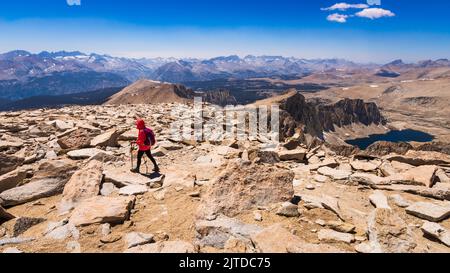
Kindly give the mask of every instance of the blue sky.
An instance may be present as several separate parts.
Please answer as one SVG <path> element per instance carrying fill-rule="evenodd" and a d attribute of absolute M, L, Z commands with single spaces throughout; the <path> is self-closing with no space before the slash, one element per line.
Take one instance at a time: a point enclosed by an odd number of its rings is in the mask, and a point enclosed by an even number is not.
<path fill-rule="evenodd" d="M 35 52 L 43 50 L 76 50 L 130 57 L 209 57 L 234 54 L 277 55 L 311 58 L 328 58 L 337 57 L 363 62 L 386 62 L 399 57 L 409 62 L 423 59 L 450 58 L 450 20 L 448 15 L 450 0 L 381 0 L 381 5 L 344 9 L 323 9 L 341 2 L 352 4 L 367 4 L 366 0 L 331 1 L 327 0 L 208 0 L 168 0 L 164 1 L 144 0 L 111 1 L 103 0 L 81 0 L 81 5 L 68 5 L 66 0 L 16 0 L 0 2 L 0 52 L 16 49 L 23 49 Z M 374 18 L 379 10 L 386 17 Z M 373 9 L 362 13 L 366 9 Z"/>

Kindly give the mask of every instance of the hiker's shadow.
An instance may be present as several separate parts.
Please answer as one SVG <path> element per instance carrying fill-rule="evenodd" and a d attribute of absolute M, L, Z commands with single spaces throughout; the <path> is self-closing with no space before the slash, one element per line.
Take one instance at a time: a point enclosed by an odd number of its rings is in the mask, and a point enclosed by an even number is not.
<path fill-rule="evenodd" d="M 139 174 L 150 179 L 151 180 L 160 178 L 165 176 L 165 175 L 158 172 L 158 173 L 156 172 L 152 172 L 154 173 L 149 173 L 145 174 L 143 173 Z"/>

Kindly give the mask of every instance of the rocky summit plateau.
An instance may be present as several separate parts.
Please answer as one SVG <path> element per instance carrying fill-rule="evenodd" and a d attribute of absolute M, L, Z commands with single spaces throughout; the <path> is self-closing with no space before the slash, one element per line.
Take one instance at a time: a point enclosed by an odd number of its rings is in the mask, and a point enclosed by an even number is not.
<path fill-rule="evenodd" d="M 278 97 L 256 102 L 259 106 L 275 103 L 280 106 L 280 142 L 268 142 L 262 135 L 240 139 L 228 138 L 204 141 L 173 138 L 170 125 L 178 119 L 176 108 L 195 115 L 191 102 L 140 104 L 115 103 L 91 106 L 71 106 L 54 109 L 42 109 L 0 113 L 0 252 L 9 253 L 14 252 L 37 253 L 47 252 L 96 253 L 100 252 L 145 253 L 419 253 L 450 251 L 450 155 L 444 144 L 437 142 L 419 145 L 378 142 L 363 151 L 341 144 L 342 130 L 351 126 L 362 129 L 386 128 L 388 122 L 375 103 L 354 99 L 347 99 L 325 103 L 309 99 L 291 90 Z M 151 173 L 152 166 L 144 162 L 140 174 L 131 173 L 130 143 L 137 135 L 135 117 L 142 117 L 157 135 L 157 143 L 152 151 L 161 168 L 161 174 Z M 206 114 L 215 111 L 215 106 L 205 102 L 202 111 Z M 133 103 L 132 94 L 127 93 L 129 103 Z"/>

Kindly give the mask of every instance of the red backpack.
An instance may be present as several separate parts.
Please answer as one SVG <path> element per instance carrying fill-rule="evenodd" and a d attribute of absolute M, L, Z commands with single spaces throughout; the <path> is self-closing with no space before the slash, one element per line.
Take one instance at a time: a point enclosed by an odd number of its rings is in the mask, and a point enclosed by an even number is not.
<path fill-rule="evenodd" d="M 144 143 L 145 146 L 154 146 L 156 143 L 156 138 L 155 134 L 152 129 L 146 128 L 145 127 L 144 131 L 146 135 L 146 139 Z"/>

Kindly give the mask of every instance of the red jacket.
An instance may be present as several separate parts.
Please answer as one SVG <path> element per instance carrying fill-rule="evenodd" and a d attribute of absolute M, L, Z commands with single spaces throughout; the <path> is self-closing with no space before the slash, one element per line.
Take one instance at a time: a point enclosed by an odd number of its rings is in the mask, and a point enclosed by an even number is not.
<path fill-rule="evenodd" d="M 145 131 L 144 131 L 146 128 L 145 123 L 143 120 L 139 120 L 136 122 L 136 126 L 139 131 L 138 138 L 136 142 L 136 143 L 139 147 L 139 151 L 147 151 L 151 149 L 151 146 L 146 146 L 145 143 L 147 137 Z"/>

